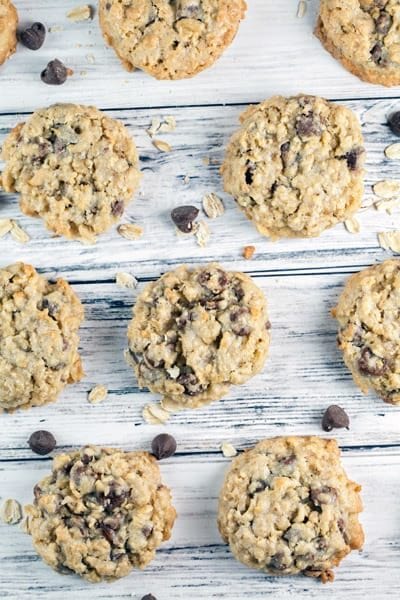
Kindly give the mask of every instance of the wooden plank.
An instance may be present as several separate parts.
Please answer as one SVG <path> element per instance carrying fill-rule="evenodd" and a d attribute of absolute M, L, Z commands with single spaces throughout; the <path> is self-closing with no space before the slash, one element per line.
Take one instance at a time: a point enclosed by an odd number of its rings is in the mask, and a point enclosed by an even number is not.
<path fill-rule="evenodd" d="M 56 101 L 88 102 L 107 107 L 134 106 L 166 106 L 258 101 L 273 93 L 294 94 L 301 90 L 324 96 L 342 98 L 394 96 L 393 88 L 385 88 L 364 83 L 343 69 L 323 48 L 313 34 L 318 4 L 317 0 L 307 2 L 309 9 L 303 19 L 296 18 L 297 0 L 282 0 L 273 3 L 262 0 L 248 0 L 248 13 L 233 44 L 215 65 L 192 79 L 172 82 L 159 82 L 139 71 L 130 74 L 123 69 L 113 51 L 106 47 L 101 36 L 96 16 L 92 23 L 70 23 L 65 14 L 78 4 L 76 0 L 60 0 L 49 5 L 48 0 L 14 0 L 19 11 L 21 26 L 40 20 L 52 29 L 43 47 L 35 53 L 19 45 L 17 54 L 0 68 L 0 111 L 28 110 Z M 40 80 L 40 73 L 49 60 L 60 58 L 75 72 L 64 86 L 46 86 Z"/>
<path fill-rule="evenodd" d="M 136 572 L 129 577 L 112 584 L 90 585 L 73 576 L 61 576 L 42 563 L 32 550 L 30 539 L 15 526 L 1 525 L 0 532 L 2 542 L 0 550 L 2 598 L 12 599 L 48 597 L 52 600 L 106 598 L 140 598 L 149 591 L 162 600 L 169 598 L 180 599 L 228 598 L 232 600 L 242 600 L 245 596 L 260 599 L 268 595 L 278 598 L 320 599 L 322 594 L 335 600 L 362 599 L 367 591 L 370 598 L 398 598 L 400 591 L 400 580 L 397 575 L 400 556 L 400 514 L 397 491 L 400 451 L 378 449 L 374 451 L 353 450 L 344 453 L 343 462 L 349 476 L 363 485 L 363 499 L 365 507 L 362 519 L 366 534 L 366 542 L 363 551 L 350 554 L 337 570 L 335 583 L 325 586 L 307 578 L 274 578 L 248 569 L 236 562 L 221 541 L 215 523 L 218 495 L 228 461 L 221 456 L 207 455 L 186 457 L 176 456 L 161 464 L 163 476 L 172 489 L 178 517 L 171 540 L 160 549 L 154 562 L 144 572 Z M 49 461 L 35 460 L 26 462 L 0 462 L 1 495 L 14 497 L 25 503 L 31 501 L 31 491 L 33 484 L 48 472 Z"/>
<path fill-rule="evenodd" d="M 19 258 L 75 281 L 91 281 L 112 277 L 117 269 L 133 268 L 138 275 L 157 276 L 161 271 L 185 261 L 190 263 L 217 260 L 234 263 L 237 269 L 256 271 L 311 267 L 345 267 L 353 265 L 366 265 L 389 256 L 378 245 L 376 232 L 397 228 L 397 216 L 370 209 L 359 212 L 357 217 L 361 224 L 361 234 L 351 235 L 341 224 L 313 239 L 284 240 L 272 242 L 258 234 L 253 226 L 236 207 L 232 199 L 223 192 L 219 170 L 228 138 L 237 127 L 239 114 L 244 108 L 235 106 L 219 107 L 183 108 L 172 112 L 177 120 L 176 132 L 159 137 L 169 140 L 174 150 L 170 153 L 160 153 L 152 144 L 145 130 L 149 126 L 151 117 L 171 114 L 170 110 L 118 110 L 110 113 L 128 126 L 138 145 L 143 173 L 143 179 L 140 192 L 128 209 L 124 220 L 138 222 L 144 229 L 143 238 L 133 242 L 122 239 L 114 229 L 101 236 L 96 246 L 88 247 L 76 242 L 54 237 L 44 229 L 41 220 L 21 216 L 15 197 L 0 192 L 0 218 L 16 217 L 32 238 L 28 244 L 22 245 L 7 238 L 0 240 L 0 259 L 3 264 Z M 370 186 L 377 180 L 398 178 L 399 161 L 386 159 L 383 151 L 394 139 L 385 123 L 387 114 L 399 106 L 397 101 L 390 100 L 349 101 L 345 103 L 358 114 L 363 126 L 367 151 L 366 180 L 364 205 L 370 205 L 374 199 Z M 209 245 L 201 249 L 192 236 L 178 236 L 168 214 L 174 206 L 191 203 L 200 207 L 203 195 L 213 190 L 224 198 L 226 211 L 222 217 L 208 222 L 212 233 Z M 22 119 L 17 115 L 0 115 L 0 145 L 9 130 Z M 256 255 L 250 263 L 241 257 L 243 247 L 249 244 L 256 245 Z M 189 184 L 184 183 L 185 175 L 190 177 Z M 44 240 L 48 252 L 42 253 Z M 211 160 L 210 164 L 204 164 L 204 159 Z"/>
<path fill-rule="evenodd" d="M 399 442 L 400 412 L 398 408 L 388 405 L 373 395 L 363 396 L 355 386 L 336 346 L 336 323 L 329 314 L 342 288 L 344 276 L 320 274 L 282 277 L 255 277 L 256 281 L 268 298 L 272 325 L 272 340 L 270 354 L 263 372 L 243 385 L 234 387 L 225 399 L 198 410 L 184 411 L 174 415 L 167 427 L 179 439 L 182 452 L 217 451 L 222 441 L 229 440 L 240 447 L 248 445 L 253 438 L 293 433 L 323 433 L 319 423 L 323 412 L 329 404 L 341 404 L 351 417 L 351 431 L 341 430 L 336 434 L 344 446 L 394 444 Z M 54 433 L 61 447 L 89 443 L 130 446 L 134 440 L 147 444 L 160 428 L 145 424 L 141 415 L 144 405 L 158 398 L 146 390 L 138 390 L 132 371 L 124 362 L 123 351 L 126 346 L 126 328 L 131 315 L 132 291 L 119 289 L 114 283 L 76 285 L 75 289 L 85 304 L 86 318 L 82 329 L 81 344 L 86 378 L 77 385 L 69 386 L 55 404 L 7 415 L 0 415 L 3 431 L 0 437 L 0 458 L 27 458 L 33 455 L 25 443 L 31 433 L 38 428 L 47 428 Z M 87 403 L 86 394 L 97 382 L 109 386 L 109 395 L 103 403 L 94 406 Z"/>

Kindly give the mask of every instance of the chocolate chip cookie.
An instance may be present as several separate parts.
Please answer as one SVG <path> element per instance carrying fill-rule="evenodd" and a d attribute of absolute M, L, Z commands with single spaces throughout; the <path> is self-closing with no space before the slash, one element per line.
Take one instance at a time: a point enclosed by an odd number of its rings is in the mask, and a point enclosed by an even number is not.
<path fill-rule="evenodd" d="M 346 365 L 351 370 L 354 381 L 365 394 L 372 388 L 385 402 L 400 405 L 400 323 L 398 318 L 400 307 L 400 260 L 392 259 L 366 269 L 350 277 L 336 307 L 331 311 L 339 322 L 338 344 L 343 353 Z"/>
<path fill-rule="evenodd" d="M 191 269 L 184 265 L 164 275 L 157 281 L 148 285 L 138 297 L 128 332 L 129 346 L 128 358 L 134 369 L 140 386 L 146 386 L 153 392 L 163 395 L 162 405 L 169 408 L 195 408 L 219 399 L 227 393 L 231 385 L 243 383 L 262 369 L 268 351 L 269 341 L 269 324 L 265 296 L 248 276 L 241 273 L 224 271 L 217 263 Z"/>
<path fill-rule="evenodd" d="M 110 581 L 126 576 L 135 568 L 143 568 L 154 558 L 156 550 L 164 540 L 169 539 L 176 515 L 169 489 L 162 484 L 159 468 L 154 457 L 146 452 L 125 452 L 115 449 L 88 446 L 76 452 L 56 456 L 53 461 L 52 472 L 34 487 L 34 504 L 26 507 L 28 532 L 32 537 L 34 547 L 43 560 L 54 569 L 62 573 L 76 573 L 91 582 Z"/>
<path fill-rule="evenodd" d="M 400 17 L 398 0 L 331 0 L 321 0 L 319 17 L 316 26 L 315 33 L 327 50 L 349 71 L 363 80 L 373 83 L 388 86 L 400 85 Z"/>
<path fill-rule="evenodd" d="M 364 540 L 363 530 L 358 520 L 358 514 L 362 509 L 360 494 L 361 487 L 348 479 L 340 463 L 340 451 L 335 441 L 314 437 L 293 437 L 267 439 L 260 442 L 253 448 L 234 459 L 228 472 L 220 496 L 218 518 L 218 525 L 222 537 L 229 546 L 236 559 L 248 566 L 275 575 L 294 575 L 301 574 L 321 579 L 324 583 L 334 579 L 333 569 L 351 550 L 360 548 Z"/>
<path fill-rule="evenodd" d="M 67 384 L 79 381 L 83 374 L 78 348 L 79 341 L 78 330 L 84 315 L 82 306 L 77 296 L 67 282 L 61 279 L 52 284 L 37 273 L 32 266 L 21 263 L 16 264 L 0 269 L 0 408 L 11 412 L 16 409 L 42 405 L 54 401 Z"/>
<path fill-rule="evenodd" d="M 17 43 L 17 35 L 18 15 L 15 7 L 10 0 L 0 0 L 0 66 L 15 52 Z"/>
<path fill-rule="evenodd" d="M 96 108 L 71 104 L 59 104 L 37 111 L 27 121 L 14 128 L 3 145 L 2 156 L 6 163 L 2 178 L 4 191 L 21 193 L 20 205 L 23 212 L 28 215 L 43 218 L 46 226 L 57 234 L 87 242 L 95 242 L 96 235 L 103 232 L 120 218 L 138 185 L 140 178 L 137 153 L 134 143 L 123 124 L 105 115 Z"/>
<path fill-rule="evenodd" d="M 191 77 L 213 64 L 231 43 L 237 32 L 240 22 L 244 18 L 246 7 L 244 0 L 139 0 L 135 2 L 128 0 L 99 0 L 99 19 L 105 40 L 113 48 L 127 70 L 141 69 L 158 79 L 179 79 Z"/>
<path fill-rule="evenodd" d="M 283 237 L 312 237 L 352 215 L 360 206 L 363 193 L 363 175 L 364 147 L 360 125 L 355 115 L 347 108 L 317 97 L 300 95 L 288 98 L 277 96 L 249 108 L 241 116 L 242 127 L 232 136 L 227 149 L 222 171 L 225 190 L 234 197 L 239 207 L 263 235 L 268 236 L 273 240 Z"/>

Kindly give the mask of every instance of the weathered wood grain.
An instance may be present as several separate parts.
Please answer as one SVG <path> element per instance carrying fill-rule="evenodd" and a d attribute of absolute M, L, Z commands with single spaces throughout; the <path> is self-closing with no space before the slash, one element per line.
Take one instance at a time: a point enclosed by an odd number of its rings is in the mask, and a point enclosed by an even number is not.
<path fill-rule="evenodd" d="M 349 476 L 363 485 L 364 511 L 362 521 L 366 531 L 366 541 L 363 551 L 348 556 L 337 570 L 335 583 L 325 586 L 307 578 L 274 578 L 248 569 L 236 562 L 221 541 L 216 526 L 217 499 L 228 460 L 213 455 L 195 456 L 178 456 L 163 462 L 161 466 L 164 478 L 173 490 L 175 504 L 179 515 L 170 541 L 161 548 L 155 560 L 145 571 L 132 573 L 129 577 L 112 584 L 93 585 L 83 582 L 77 577 L 61 576 L 42 563 L 32 549 L 30 539 L 15 526 L 1 526 L 0 563 L 2 567 L 2 598 L 12 599 L 49 597 L 53 600 L 96 598 L 134 598 L 139 600 L 145 593 L 153 593 L 159 600 L 174 599 L 185 600 L 189 597 L 198 599 L 223 598 L 238 600 L 245 598 L 305 598 L 319 599 L 323 596 L 337 600 L 362 599 L 367 591 L 370 598 L 397 598 L 400 592 L 398 569 L 400 557 L 400 510 L 397 493 L 400 456 L 392 451 L 378 450 L 372 451 L 352 450 L 343 453 L 343 462 Z M 48 461 L 34 460 L 27 462 L 0 462 L 1 495 L 14 497 L 25 503 L 31 501 L 31 490 L 34 483 L 47 473 L 50 465 Z M 137 448 L 141 447 L 135 442 L 130 447 Z"/>
<path fill-rule="evenodd" d="M 0 68 L 0 112 L 31 109 L 56 101 L 86 101 L 105 107 L 138 106 L 167 106 L 258 101 L 275 93 L 294 94 L 300 90 L 329 97 L 344 98 L 395 96 L 397 90 L 363 83 L 342 68 L 323 48 L 313 33 L 318 0 L 307 2 L 309 9 L 303 19 L 296 18 L 298 0 L 280 0 L 276 2 L 261 0 L 248 0 L 248 13 L 233 44 L 215 65 L 192 79 L 173 82 L 159 82 L 141 72 L 129 73 L 125 71 L 111 49 L 106 48 L 100 33 L 96 15 L 93 22 L 72 24 L 66 17 L 66 13 L 79 3 L 75 0 L 61 0 L 51 3 L 47 0 L 15 0 L 22 25 L 42 20 L 51 30 L 44 46 L 35 53 L 19 45 L 17 54 Z M 74 71 L 74 75 L 62 86 L 46 86 L 40 80 L 40 73 L 49 60 L 60 58 Z"/>

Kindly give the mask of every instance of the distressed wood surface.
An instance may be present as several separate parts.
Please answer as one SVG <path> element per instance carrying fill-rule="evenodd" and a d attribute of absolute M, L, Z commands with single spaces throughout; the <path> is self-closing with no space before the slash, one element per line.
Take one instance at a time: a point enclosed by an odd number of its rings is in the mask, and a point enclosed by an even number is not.
<path fill-rule="evenodd" d="M 297 0 L 248 0 L 249 12 L 233 44 L 216 65 L 191 81 L 157 82 L 139 71 L 128 75 L 102 40 L 96 22 L 73 24 L 65 16 L 79 1 L 15 0 L 23 25 L 39 19 L 52 29 L 43 48 L 35 53 L 19 46 L 17 54 L 0 69 L 0 145 L 11 128 L 33 110 L 59 100 L 98 105 L 126 124 L 137 142 L 144 174 L 140 192 L 123 219 L 143 226 L 145 235 L 135 242 L 124 241 L 113 228 L 92 247 L 54 237 L 36 220 L 20 215 L 16 196 L 0 193 L 0 218 L 16 218 L 32 238 L 25 246 L 8 237 L 0 240 L 0 267 L 22 259 L 52 278 L 62 276 L 68 279 L 84 302 L 86 317 L 81 332 L 81 348 L 86 376 L 79 384 L 69 387 L 55 404 L 0 417 L 0 501 L 11 496 L 28 503 L 33 484 L 49 470 L 50 461 L 32 454 L 25 442 L 34 429 L 47 428 L 56 435 L 59 451 L 91 443 L 134 449 L 149 448 L 153 436 L 166 428 L 147 425 L 140 416 L 144 404 L 157 398 L 145 390 L 139 390 L 122 354 L 126 344 L 126 330 L 135 297 L 147 282 L 182 262 L 192 264 L 217 260 L 227 268 L 249 272 L 268 297 L 272 326 L 271 351 L 263 372 L 243 386 L 233 388 L 226 398 L 199 410 L 176 413 L 166 427 L 178 440 L 178 455 L 160 465 L 166 480 L 171 486 L 179 515 L 171 541 L 164 545 L 149 568 L 114 584 L 96 586 L 51 572 L 33 552 L 29 538 L 16 527 L 0 525 L 0 597 L 10 599 L 139 599 L 151 591 L 159 600 L 223 598 L 237 600 L 245 598 L 328 598 L 333 600 L 398 598 L 400 591 L 400 504 L 398 498 L 400 463 L 400 411 L 371 395 L 363 396 L 353 383 L 336 346 L 336 324 L 329 314 L 349 274 L 392 255 L 378 247 L 376 232 L 400 229 L 398 210 L 391 216 L 368 207 L 357 215 L 362 232 L 351 236 L 341 224 L 315 239 L 271 242 L 261 237 L 223 192 L 219 172 L 226 142 L 238 125 L 238 116 L 247 104 L 275 94 L 313 93 L 344 102 L 360 116 L 367 147 L 365 207 L 375 200 L 370 186 L 378 180 L 400 178 L 400 161 L 389 161 L 382 151 L 395 140 L 385 124 L 388 113 L 400 108 L 399 90 L 364 84 L 344 70 L 322 48 L 312 33 L 318 1 L 310 0 L 305 18 L 296 18 Z M 324 409 L 331 403 L 341 404 L 351 416 L 351 430 L 339 430 L 334 434 L 344 451 L 343 462 L 350 476 L 363 485 L 365 544 L 363 552 L 351 554 L 337 571 L 336 583 L 324 587 L 308 578 L 272 578 L 237 564 L 219 538 L 215 523 L 218 493 L 227 463 L 218 449 L 224 440 L 243 450 L 262 437 L 286 434 L 323 434 L 319 424 Z M 200 207 L 203 195 L 213 190 L 224 199 L 226 211 L 222 218 L 208 222 L 212 236 L 207 248 L 198 248 L 193 237 L 177 236 L 168 215 L 173 207 L 187 202 Z M 145 131 L 153 117 L 172 115 L 178 120 L 176 132 L 157 136 L 172 144 L 172 153 L 158 153 Z M 41 83 L 38 75 L 47 62 L 57 56 L 75 71 L 64 87 L 49 87 Z M 108 385 L 109 395 L 101 405 L 91 406 L 85 397 L 96 382 Z M 115 272 L 129 271 L 140 279 L 136 292 L 116 287 Z M 257 246 L 253 261 L 242 259 L 242 247 L 249 244 Z"/>

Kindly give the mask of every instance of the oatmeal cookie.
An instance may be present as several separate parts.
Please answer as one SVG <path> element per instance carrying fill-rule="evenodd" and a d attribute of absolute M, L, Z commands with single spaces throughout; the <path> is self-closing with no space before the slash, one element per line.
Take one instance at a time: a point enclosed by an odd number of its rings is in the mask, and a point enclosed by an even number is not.
<path fill-rule="evenodd" d="M 0 408 L 7 411 L 41 405 L 54 401 L 67 384 L 79 381 L 83 374 L 78 348 L 79 341 L 78 330 L 84 316 L 82 304 L 67 282 L 61 279 L 52 284 L 37 273 L 32 266 L 20 263 L 0 269 Z"/>
<path fill-rule="evenodd" d="M 244 0 L 141 0 L 134 2 L 127 0 L 99 0 L 99 18 L 104 37 L 107 43 L 114 48 L 124 67 L 129 71 L 140 68 L 158 79 L 179 79 L 191 77 L 213 64 L 231 43 L 237 32 L 240 22 L 245 17 L 246 5 Z"/>
<path fill-rule="evenodd" d="M 398 317 L 400 308 L 400 260 L 392 259 L 366 269 L 350 277 L 340 298 L 332 313 L 339 323 L 338 344 L 343 353 L 345 363 L 351 371 L 354 381 L 365 394 L 372 388 L 385 402 L 400 405 L 400 322 Z"/>
<path fill-rule="evenodd" d="M 184 265 L 164 275 L 157 281 L 148 285 L 140 295 L 134 308 L 134 315 L 128 330 L 129 348 L 128 357 L 133 366 L 140 386 L 146 386 L 153 392 L 163 395 L 163 406 L 172 408 L 195 408 L 219 399 L 227 393 L 231 384 L 242 384 L 262 369 L 268 351 L 269 341 L 269 324 L 265 296 L 247 275 L 236 272 L 225 272 L 217 263 L 191 269 Z"/>
<path fill-rule="evenodd" d="M 371 83 L 392 86 L 400 84 L 400 7 L 399 0 L 321 0 L 319 16 L 316 27 L 315 33 L 327 50 L 348 70 L 361 79 Z"/>
<path fill-rule="evenodd" d="M 340 463 L 340 453 L 336 441 L 314 437 L 298 437 L 294 436 L 269 439 L 260 442 L 253 448 L 234 459 L 228 472 L 220 495 L 218 519 L 218 525 L 222 537 L 229 546 L 236 559 L 248 566 L 275 575 L 291 575 L 302 574 L 320 579 L 324 582 L 331 581 L 335 578 L 332 569 L 352 550 L 361 548 L 364 540 L 363 530 L 358 520 L 358 514 L 362 509 L 360 494 L 361 487 L 348 479 Z"/>
<path fill-rule="evenodd" d="M 20 124 L 13 129 L 3 145 L 2 157 L 6 164 L 2 177 L 4 191 L 21 193 L 20 205 L 23 212 L 28 215 L 43 218 L 47 228 L 59 235 L 91 242 L 120 218 L 138 185 L 140 178 L 137 153 L 135 145 L 123 124 L 106 116 L 94 107 L 69 104 L 59 104 L 37 111 L 24 123 Z"/>
<path fill-rule="evenodd" d="M 227 149 L 222 171 L 225 190 L 234 197 L 239 207 L 254 223 L 260 233 L 274 240 L 284 237 L 312 237 L 352 215 L 360 206 L 363 193 L 363 170 L 364 148 L 360 125 L 355 115 L 346 107 L 334 104 L 317 97 L 301 95 L 288 98 L 277 96 L 249 108 L 241 116 L 242 127 L 232 136 Z"/>
<path fill-rule="evenodd" d="M 10 0 L 0 0 L 0 66 L 15 52 L 17 43 L 17 35 L 18 15 L 16 9 Z"/>
<path fill-rule="evenodd" d="M 26 507 L 28 532 L 32 537 L 34 547 L 43 560 L 54 569 L 62 573 L 76 573 L 91 582 L 110 581 L 126 576 L 135 568 L 144 568 L 154 558 L 156 550 L 164 540 L 169 539 L 176 515 L 169 489 L 162 484 L 159 468 L 154 457 L 146 452 L 126 452 L 114 449 L 89 446 L 69 454 L 60 454 L 54 458 L 52 472 L 34 487 L 34 504 Z"/>

